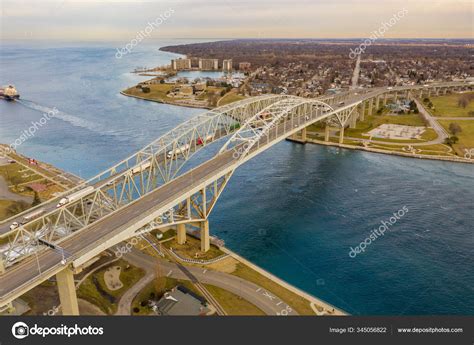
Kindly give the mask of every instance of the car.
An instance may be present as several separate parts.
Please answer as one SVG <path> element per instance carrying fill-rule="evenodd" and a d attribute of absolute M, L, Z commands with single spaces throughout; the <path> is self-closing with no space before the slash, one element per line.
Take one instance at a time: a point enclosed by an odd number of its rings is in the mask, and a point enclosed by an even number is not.
<path fill-rule="evenodd" d="M 20 225 L 21 224 L 17 222 L 13 222 L 10 226 L 10 230 L 13 230 L 19 227 Z"/>
<path fill-rule="evenodd" d="M 387 90 L 392 90 L 394 88 L 392 87 L 387 87 Z"/>

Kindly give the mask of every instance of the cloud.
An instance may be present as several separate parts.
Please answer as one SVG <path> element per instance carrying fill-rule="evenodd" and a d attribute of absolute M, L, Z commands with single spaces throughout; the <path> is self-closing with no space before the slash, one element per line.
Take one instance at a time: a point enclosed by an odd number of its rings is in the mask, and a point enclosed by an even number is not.
<path fill-rule="evenodd" d="M 85 39 L 116 39 L 125 41 L 168 8 L 175 8 L 175 13 L 169 22 L 154 33 L 153 38 L 187 37 L 192 38 L 281 37 L 308 37 L 321 38 L 366 37 L 385 20 L 404 7 L 408 10 L 407 16 L 391 29 L 387 37 L 459 37 L 472 38 L 472 22 L 473 10 L 470 1 L 444 0 L 433 1 L 425 0 L 411 1 L 391 0 L 385 1 L 365 0 L 359 1 L 349 0 L 101 0 L 2 0 L 2 38 L 22 38 L 25 31 L 32 32 L 35 38 Z"/>

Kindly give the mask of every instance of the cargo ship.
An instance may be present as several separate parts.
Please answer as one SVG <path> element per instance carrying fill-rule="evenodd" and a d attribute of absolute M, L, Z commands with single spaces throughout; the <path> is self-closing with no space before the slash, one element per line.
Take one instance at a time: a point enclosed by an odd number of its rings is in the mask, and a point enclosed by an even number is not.
<path fill-rule="evenodd" d="M 8 85 L 8 86 L 0 88 L 0 98 L 2 98 L 8 101 L 12 101 L 13 100 L 21 98 L 19 94 L 13 85 Z"/>

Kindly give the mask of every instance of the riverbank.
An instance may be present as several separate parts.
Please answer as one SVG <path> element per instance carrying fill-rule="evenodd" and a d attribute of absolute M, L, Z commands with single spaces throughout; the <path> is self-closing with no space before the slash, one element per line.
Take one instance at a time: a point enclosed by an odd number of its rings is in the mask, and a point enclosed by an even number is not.
<path fill-rule="evenodd" d="M 433 160 L 447 161 L 459 163 L 467 163 L 474 164 L 474 159 L 471 159 L 458 157 L 427 155 L 422 155 L 414 153 L 408 153 L 396 151 L 392 151 L 374 148 L 368 147 L 345 144 L 341 144 L 333 142 L 329 142 L 313 139 L 309 139 L 303 140 L 296 138 L 287 138 L 288 141 L 290 141 L 303 144 L 307 143 L 328 146 L 332 146 L 346 149 L 359 150 L 376 153 L 382 154 L 386 154 L 400 156 L 410 158 L 415 158 Z"/>
<path fill-rule="evenodd" d="M 135 95 L 130 94 L 125 92 L 126 91 L 122 91 L 119 93 L 125 96 L 143 100 L 148 101 L 164 104 L 185 107 L 189 108 L 208 109 L 208 110 L 212 109 L 212 107 L 204 106 L 200 106 L 189 104 L 185 104 L 174 102 L 169 101 L 165 101 L 161 99 L 153 99 Z"/>
<path fill-rule="evenodd" d="M 51 165 L 23 155 L 14 151 L 8 150 L 6 145 L 2 144 L 0 147 L 1 158 L 0 159 L 0 221 L 3 221 L 59 194 L 79 184 L 83 180 L 73 174 L 69 173 Z"/>

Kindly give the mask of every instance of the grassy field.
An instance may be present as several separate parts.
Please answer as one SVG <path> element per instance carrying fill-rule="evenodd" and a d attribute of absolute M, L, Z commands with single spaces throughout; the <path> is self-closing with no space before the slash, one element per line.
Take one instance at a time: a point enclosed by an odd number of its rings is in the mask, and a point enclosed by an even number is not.
<path fill-rule="evenodd" d="M 449 131 L 449 125 L 452 123 L 457 123 L 461 127 L 462 131 L 456 135 L 459 139 L 458 143 L 454 144 L 453 148 L 459 156 L 463 157 L 466 149 L 468 150 L 474 148 L 474 121 L 464 120 L 459 121 L 451 120 L 437 120 L 445 129 Z"/>
<path fill-rule="evenodd" d="M 345 136 L 361 138 L 369 138 L 366 136 L 361 135 L 366 133 L 382 124 L 394 124 L 410 126 L 425 126 L 424 122 L 420 115 L 416 114 L 409 114 L 405 115 L 374 115 L 366 117 L 364 121 L 358 121 L 355 129 L 347 128 L 345 131 Z"/>
<path fill-rule="evenodd" d="M 471 101 L 466 108 L 458 107 L 458 99 L 464 94 L 453 94 L 447 95 L 434 97 L 430 97 L 431 102 L 433 103 L 434 109 L 430 109 L 431 113 L 435 116 L 446 117 L 467 117 L 469 112 L 474 110 L 474 102 Z"/>
<path fill-rule="evenodd" d="M 10 200 L 0 200 L 0 221 L 8 218 L 29 208 L 30 208 L 31 205 L 27 203 L 23 202 L 19 202 Z"/>
<path fill-rule="evenodd" d="M 235 102 L 246 98 L 245 96 L 237 94 L 237 93 L 231 91 L 225 95 L 219 100 L 218 105 L 221 106 Z"/>
<path fill-rule="evenodd" d="M 224 254 L 224 253 L 215 246 L 211 244 L 209 251 L 205 253 L 202 253 L 200 247 L 200 240 L 190 236 L 187 236 L 187 240 L 185 244 L 181 245 L 177 243 L 176 239 L 171 240 L 163 243 L 164 246 L 169 249 L 172 248 L 175 252 L 184 257 L 194 259 L 200 259 L 207 260 L 215 258 Z"/>
<path fill-rule="evenodd" d="M 123 91 L 125 93 L 134 96 L 144 97 L 145 98 L 158 101 L 167 101 L 172 99 L 166 96 L 168 91 L 172 90 L 175 86 L 171 84 L 152 84 L 147 86 L 151 89 L 149 93 L 144 93 L 141 88 L 132 87 Z"/>
<path fill-rule="evenodd" d="M 300 315 L 315 315 L 315 314 L 310 305 L 310 302 L 304 298 L 292 292 L 268 278 L 259 273 L 245 265 L 241 263 L 238 263 L 236 269 L 232 274 L 247 280 L 253 282 L 258 285 L 274 294 L 284 301 L 289 305 L 295 309 Z"/>
<path fill-rule="evenodd" d="M 229 315 L 246 316 L 255 316 L 266 315 L 263 311 L 251 303 L 247 301 L 239 296 L 232 293 L 224 289 L 211 285 L 204 284 L 207 289 Z"/>
<path fill-rule="evenodd" d="M 88 301 L 97 306 L 104 312 L 110 315 L 115 313 L 117 309 L 117 303 L 122 295 L 132 286 L 142 278 L 145 273 L 142 269 L 130 265 L 124 260 L 119 260 L 93 273 L 82 283 L 77 291 L 78 297 Z M 120 275 L 120 279 L 123 284 L 123 287 L 117 290 L 112 291 L 107 288 L 104 279 L 104 274 L 107 268 L 113 266 L 120 266 L 122 270 Z"/>

